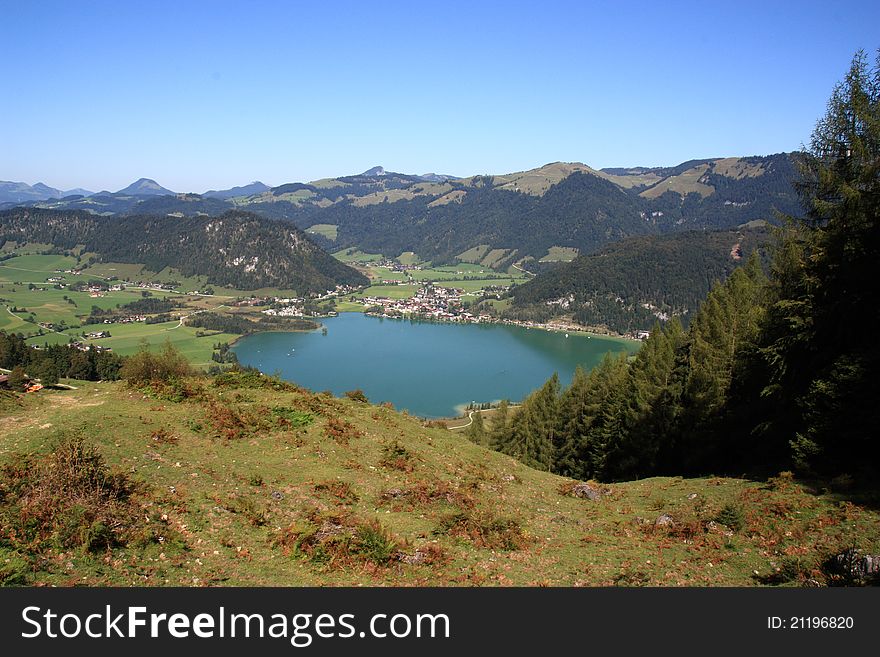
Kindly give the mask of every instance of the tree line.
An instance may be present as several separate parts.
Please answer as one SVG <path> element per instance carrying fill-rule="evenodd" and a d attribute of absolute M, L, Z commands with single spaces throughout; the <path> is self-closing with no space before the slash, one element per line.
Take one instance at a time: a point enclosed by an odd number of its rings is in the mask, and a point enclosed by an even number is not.
<path fill-rule="evenodd" d="M 44 385 L 54 385 L 62 378 L 70 378 L 82 380 L 117 380 L 124 359 L 115 353 L 90 347 L 84 350 L 72 345 L 49 345 L 36 349 L 27 344 L 24 337 L 19 334 L 9 334 L 0 330 L 0 368 L 11 370 L 9 386 L 20 389 L 27 377 L 40 379 Z"/>

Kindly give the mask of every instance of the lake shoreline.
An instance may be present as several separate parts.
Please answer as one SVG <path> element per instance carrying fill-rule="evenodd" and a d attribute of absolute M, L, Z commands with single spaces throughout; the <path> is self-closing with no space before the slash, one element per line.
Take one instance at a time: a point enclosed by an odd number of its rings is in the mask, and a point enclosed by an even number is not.
<path fill-rule="evenodd" d="M 295 332 L 273 331 L 249 334 L 250 340 L 236 340 L 233 348 L 241 365 L 250 365 L 266 372 L 280 372 L 281 377 L 310 389 L 331 391 L 338 396 L 348 390 L 361 389 L 374 402 L 390 401 L 395 407 L 427 420 L 460 418 L 467 406 L 497 402 L 504 398 L 515 402 L 524 398 L 556 372 L 564 382 L 570 379 L 577 367 L 591 369 L 600 363 L 606 352 L 635 354 L 640 343 L 603 336 L 590 336 L 580 331 L 567 340 L 560 331 L 534 330 L 509 324 L 429 321 L 414 319 L 380 318 L 350 311 L 326 320 L 322 331 Z M 397 319 L 383 325 L 385 319 Z"/>
<path fill-rule="evenodd" d="M 460 325 L 464 324 L 483 325 L 498 325 L 517 326 L 521 328 L 534 329 L 556 333 L 573 333 L 581 337 L 595 337 L 630 344 L 640 344 L 644 341 L 617 333 L 604 333 L 577 325 L 550 323 L 539 323 L 514 320 L 496 319 L 481 321 L 454 321 L 441 319 L 420 317 L 397 317 L 352 310 L 344 310 L 339 313 L 360 313 L 370 317 L 386 320 L 393 320 L 441 324 Z"/>

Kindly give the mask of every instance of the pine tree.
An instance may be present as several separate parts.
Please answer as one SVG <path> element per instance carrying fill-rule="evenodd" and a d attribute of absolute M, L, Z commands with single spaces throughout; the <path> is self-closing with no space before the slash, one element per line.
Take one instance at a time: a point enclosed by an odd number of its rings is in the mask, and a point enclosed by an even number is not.
<path fill-rule="evenodd" d="M 665 330 L 656 323 L 649 337 L 639 351 L 629 369 L 623 401 L 621 430 L 608 444 L 605 470 L 608 477 L 616 479 L 631 479 L 653 474 L 657 471 L 660 455 L 674 439 L 672 432 L 678 410 L 676 397 L 671 390 L 676 353 L 683 341 L 684 335 L 680 322 L 674 318 Z"/>
<path fill-rule="evenodd" d="M 608 353 L 597 367 L 586 375 L 576 376 L 560 402 L 559 423 L 554 468 L 554 472 L 579 479 L 587 479 L 603 476 L 606 450 L 617 428 L 620 393 L 627 369 L 626 357 Z"/>
<path fill-rule="evenodd" d="M 558 420 L 557 416 L 559 401 L 559 376 L 555 374 L 539 389 L 526 398 L 518 412 L 514 415 L 506 432 L 498 444 L 498 450 L 514 457 L 535 468 L 548 471 L 552 469 Z"/>
<path fill-rule="evenodd" d="M 480 445 L 488 445 L 488 436 L 486 432 L 482 416 L 481 410 L 474 410 L 470 412 L 472 421 L 467 431 L 468 438 L 473 442 Z"/>
<path fill-rule="evenodd" d="M 766 280 L 757 257 L 753 256 L 746 265 L 735 270 L 725 283 L 716 285 L 701 306 L 688 331 L 677 372 L 681 385 L 680 413 L 677 424 L 678 443 L 675 452 L 679 465 L 689 471 L 716 469 L 727 462 L 726 433 L 723 420 L 727 412 L 732 383 L 740 355 L 755 344 L 764 310 L 763 300 L 766 293 Z"/>
<path fill-rule="evenodd" d="M 493 417 L 492 422 L 492 429 L 489 435 L 489 446 L 493 449 L 498 450 L 500 445 L 505 441 L 507 435 L 509 424 L 509 401 L 506 398 L 499 403 L 497 411 Z"/>
<path fill-rule="evenodd" d="M 10 372 L 8 382 L 9 387 L 14 391 L 23 392 L 27 385 L 28 379 L 24 370 L 20 365 L 16 365 Z"/>
<path fill-rule="evenodd" d="M 797 464 L 828 474 L 863 470 L 866 478 L 878 469 L 877 459 L 863 457 L 876 451 L 877 404 L 873 394 L 880 357 L 873 330 L 880 319 L 880 292 L 874 280 L 880 249 L 880 54 L 871 68 L 864 52 L 859 50 L 844 81 L 834 88 L 825 116 L 817 123 L 808 153 L 803 157 L 801 192 L 808 214 L 805 231 L 798 231 L 778 258 L 780 276 L 774 281 L 775 295 L 762 336 L 762 354 L 770 376 L 763 395 L 775 399 L 783 417 L 774 421 L 771 430 L 773 440 L 790 442 Z"/>

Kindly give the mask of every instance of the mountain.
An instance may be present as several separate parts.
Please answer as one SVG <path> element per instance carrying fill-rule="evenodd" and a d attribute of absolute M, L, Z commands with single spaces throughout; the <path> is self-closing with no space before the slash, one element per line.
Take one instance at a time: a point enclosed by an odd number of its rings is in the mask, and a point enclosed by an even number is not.
<path fill-rule="evenodd" d="M 255 181 L 247 185 L 239 186 L 224 190 L 210 190 L 204 193 L 202 196 L 213 198 L 226 199 L 237 197 L 257 195 L 270 190 L 270 187 L 259 181 Z"/>
<path fill-rule="evenodd" d="M 141 178 L 128 186 L 116 192 L 116 194 L 126 196 L 167 195 L 173 195 L 173 192 L 161 186 L 154 180 L 145 178 Z"/>
<path fill-rule="evenodd" d="M 458 178 L 454 176 L 443 174 L 430 173 L 426 173 L 419 176 L 418 177 L 423 180 L 429 182 L 436 182 L 441 183 L 447 180 L 457 180 Z"/>
<path fill-rule="evenodd" d="M 327 254 L 295 227 L 245 212 L 231 211 L 215 217 L 170 217 L 153 215 L 101 216 L 81 211 L 60 211 L 26 208 L 18 208 L 0 213 L 0 244 L 7 241 L 47 243 L 66 250 L 80 245 L 103 261 L 142 264 L 154 272 L 173 266 L 184 276 L 206 275 L 211 283 L 250 290 L 266 287 L 293 289 L 302 294 L 325 291 L 339 285 L 367 285 L 366 277 Z"/>
<path fill-rule="evenodd" d="M 14 204 L 47 200 L 51 198 L 59 199 L 73 195 L 87 196 L 93 192 L 78 188 L 64 191 L 48 186 L 43 183 L 37 183 L 32 186 L 22 182 L 0 181 L 0 203 L 10 203 Z"/>
<path fill-rule="evenodd" d="M 756 250 L 762 251 L 770 239 L 771 230 L 760 222 L 733 230 L 713 231 L 691 231 L 671 234 L 630 237 L 607 246 L 591 254 L 579 256 L 569 263 L 546 266 L 545 271 L 513 291 L 513 304 L 506 314 L 510 318 L 544 321 L 554 317 L 564 316 L 586 326 L 601 326 L 619 333 L 650 329 L 655 322 L 677 316 L 686 324 L 715 282 L 724 280 Z"/>
<path fill-rule="evenodd" d="M 780 214 L 797 215 L 802 209 L 793 182 L 797 176 L 794 154 L 783 153 L 762 157 L 741 157 L 691 160 L 673 167 L 643 167 L 596 169 L 578 162 L 555 162 L 530 170 L 501 175 L 481 175 L 464 178 L 396 173 L 377 166 L 357 175 L 283 184 L 267 190 L 256 182 L 255 193 L 241 196 L 246 187 L 200 195 L 176 195 L 145 179 L 118 193 L 100 193 L 87 198 L 58 201 L 37 200 L 8 202 L 1 208 L 19 204 L 56 209 L 81 209 L 97 214 L 125 214 L 218 215 L 237 207 L 269 218 L 290 223 L 305 231 L 318 224 L 335 227 L 333 231 L 312 238 L 326 250 L 353 248 L 394 258 L 406 250 L 434 263 L 473 262 L 501 270 L 516 265 L 538 271 L 540 261 L 567 259 L 592 252 L 612 242 L 636 235 L 659 235 L 686 231 L 731 229 L 756 219 L 776 223 Z M 146 197 L 147 193 L 167 195 Z"/>
<path fill-rule="evenodd" d="M 592 252 L 604 245 L 629 236 L 662 234 L 693 230 L 731 229 L 755 219 L 776 223 L 780 213 L 794 215 L 802 211 L 793 183 L 797 176 L 794 155 L 785 153 L 772 156 L 691 160 L 675 167 L 596 170 L 584 164 L 556 162 L 523 172 L 430 182 L 419 177 L 383 171 L 384 175 L 364 175 L 279 186 L 269 194 L 239 200 L 245 208 L 276 218 L 291 221 L 303 229 L 319 224 L 336 226 L 335 239 L 317 236 L 318 243 L 329 249 L 355 248 L 392 257 L 409 250 L 432 262 L 472 261 L 504 270 L 515 263 L 529 268 L 538 261 Z M 376 174 L 378 167 L 364 173 Z"/>
<path fill-rule="evenodd" d="M 73 196 L 89 196 L 94 193 L 85 189 L 79 188 L 75 188 L 64 192 L 63 191 L 64 197 Z"/>

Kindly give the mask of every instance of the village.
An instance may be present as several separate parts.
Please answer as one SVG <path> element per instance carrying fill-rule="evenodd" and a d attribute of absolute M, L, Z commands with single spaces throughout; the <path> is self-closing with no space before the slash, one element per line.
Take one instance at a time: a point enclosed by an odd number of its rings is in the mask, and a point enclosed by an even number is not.
<path fill-rule="evenodd" d="M 500 317 L 486 313 L 471 313 L 463 297 L 467 296 L 463 289 L 440 287 L 427 282 L 412 297 L 404 299 L 394 299 L 376 296 L 365 296 L 362 301 L 366 307 L 365 314 L 372 316 L 392 318 L 408 318 L 448 322 L 498 324 L 517 326 L 530 329 L 534 328 L 566 333 L 602 333 L 601 329 L 585 327 L 562 319 L 549 321 L 545 323 Z M 650 331 L 638 330 L 623 336 L 630 339 L 645 340 L 649 337 Z M 503 286 L 492 286 L 491 290 L 487 288 L 483 290 L 483 295 L 490 294 L 498 297 L 508 289 Z"/>

